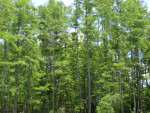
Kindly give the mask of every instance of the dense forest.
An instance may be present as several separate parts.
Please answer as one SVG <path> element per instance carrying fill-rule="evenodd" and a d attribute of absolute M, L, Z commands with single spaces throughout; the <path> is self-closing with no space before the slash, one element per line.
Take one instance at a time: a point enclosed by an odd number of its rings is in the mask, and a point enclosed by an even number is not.
<path fill-rule="evenodd" d="M 147 10 L 147 8 L 142 0 L 74 0 L 73 4 L 69 6 L 65 6 L 63 2 L 53 0 L 49 0 L 47 4 L 35 7 L 31 0 L 0 0 L 0 113 L 150 113 L 150 31 L 150 14 Z"/>

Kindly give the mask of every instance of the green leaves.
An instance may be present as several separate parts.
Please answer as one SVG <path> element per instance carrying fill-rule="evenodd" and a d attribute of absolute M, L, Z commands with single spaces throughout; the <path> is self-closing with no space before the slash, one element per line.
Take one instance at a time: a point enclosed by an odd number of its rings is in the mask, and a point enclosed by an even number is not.
<path fill-rule="evenodd" d="M 47 113 L 51 111 L 61 111 L 69 113 L 76 112 L 85 112 L 90 106 L 88 106 L 89 98 L 91 98 L 91 106 L 92 104 L 91 112 L 106 113 L 111 113 L 120 112 L 123 107 L 125 113 L 138 109 L 137 107 L 139 102 L 139 110 L 145 109 L 143 112 L 150 112 L 149 104 L 145 103 L 149 100 L 149 77 L 147 76 L 149 72 L 150 62 L 150 53 L 149 49 L 150 43 L 150 39 L 149 14 L 140 0 L 87 0 L 88 2 L 81 0 L 75 0 L 73 5 L 67 7 L 62 2 L 51 0 L 43 6 L 36 8 L 32 5 L 30 0 L 16 0 L 12 2 L 12 0 L 0 0 L 0 84 L 0 110 L 10 112 L 14 111 L 14 106 L 18 105 L 15 110 L 19 112 L 39 112 Z M 134 98 L 136 101 L 136 105 L 134 109 Z M 90 67 L 88 71 L 88 66 Z M 88 76 L 90 72 L 90 77 Z"/>
<path fill-rule="evenodd" d="M 99 106 L 97 106 L 97 112 L 100 113 L 105 113 L 103 112 L 107 113 L 108 112 L 113 113 L 117 110 L 119 109 L 119 103 L 120 105 L 119 100 L 119 94 L 111 95 L 113 94 L 109 94 L 105 96 L 100 100 Z"/>

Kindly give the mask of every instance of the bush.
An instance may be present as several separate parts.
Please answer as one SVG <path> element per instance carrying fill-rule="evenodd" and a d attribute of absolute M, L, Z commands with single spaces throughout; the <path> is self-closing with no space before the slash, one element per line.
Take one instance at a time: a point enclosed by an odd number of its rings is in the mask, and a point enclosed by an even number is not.
<path fill-rule="evenodd" d="M 119 94 L 111 95 L 109 94 L 105 96 L 100 100 L 99 105 L 98 107 L 97 105 L 97 113 L 115 113 L 116 110 L 117 112 L 120 108 L 120 95 Z"/>

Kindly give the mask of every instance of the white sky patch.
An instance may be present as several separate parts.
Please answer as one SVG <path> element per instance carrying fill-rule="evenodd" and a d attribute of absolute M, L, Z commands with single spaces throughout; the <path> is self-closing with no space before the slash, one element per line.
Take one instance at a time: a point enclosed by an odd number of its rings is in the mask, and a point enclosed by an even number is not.
<path fill-rule="evenodd" d="M 33 4 L 37 7 L 37 6 L 46 4 L 48 1 L 49 0 L 32 0 Z M 59 1 L 63 1 L 65 5 L 69 6 L 70 5 L 75 1 L 73 0 L 56 0 Z M 148 9 L 149 12 L 150 10 L 150 0 L 143 0 L 146 2 Z"/>
<path fill-rule="evenodd" d="M 63 1 L 65 5 L 69 6 L 70 5 L 75 1 L 73 0 L 57 0 L 59 1 Z"/>
<path fill-rule="evenodd" d="M 146 2 L 148 9 L 149 12 L 150 10 L 150 0 L 143 0 Z"/>
<path fill-rule="evenodd" d="M 32 0 L 32 2 L 36 7 L 40 5 L 43 5 L 49 1 L 47 0 Z"/>
<path fill-rule="evenodd" d="M 142 76 L 146 79 L 147 79 L 148 84 L 150 85 L 150 77 L 149 73 L 144 74 Z M 146 87 L 146 80 L 143 80 L 143 86 Z"/>
<path fill-rule="evenodd" d="M 48 1 L 49 0 L 32 0 L 32 2 L 37 8 L 37 6 L 46 4 Z M 73 0 L 55 0 L 58 1 L 63 1 L 65 5 L 69 6 L 70 5 L 75 1 Z"/>

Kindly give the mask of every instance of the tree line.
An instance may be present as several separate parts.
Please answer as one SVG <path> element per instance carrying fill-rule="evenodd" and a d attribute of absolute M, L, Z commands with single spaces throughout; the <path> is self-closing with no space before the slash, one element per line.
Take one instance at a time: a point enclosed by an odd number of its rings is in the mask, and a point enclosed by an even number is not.
<path fill-rule="evenodd" d="M 65 6 L 63 2 L 53 0 L 49 0 L 47 4 L 36 7 L 32 4 L 31 0 L 0 0 L 0 113 L 7 113 L 74 113 L 150 113 L 150 53 L 150 14 L 147 9 L 142 0 L 74 0 L 73 4 L 69 6 Z"/>

